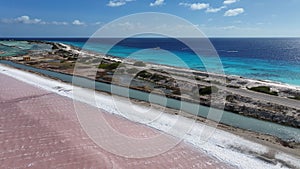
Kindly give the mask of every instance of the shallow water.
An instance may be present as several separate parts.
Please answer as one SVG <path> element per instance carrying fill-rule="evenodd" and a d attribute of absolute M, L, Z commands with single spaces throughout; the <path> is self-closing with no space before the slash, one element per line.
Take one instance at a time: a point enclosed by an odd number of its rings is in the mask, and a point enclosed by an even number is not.
<path fill-rule="evenodd" d="M 0 41 L 0 51 L 3 51 L 1 52 L 0 53 L 0 57 L 7 56 L 14 56 L 27 54 L 30 51 L 50 51 L 51 49 L 51 45 L 45 44 L 40 44 L 30 43 L 26 41 Z"/>
<path fill-rule="evenodd" d="M 190 39 L 191 43 L 199 43 L 199 49 L 195 49 L 204 54 L 200 57 L 206 61 L 206 65 L 205 66 L 199 57 L 185 45 L 179 41 L 174 39 L 167 39 L 151 38 L 145 39 L 139 38 L 137 39 L 127 39 L 122 41 L 111 49 L 110 48 L 110 40 L 101 40 L 94 42 L 85 43 L 87 39 L 59 40 L 57 41 L 86 49 L 102 53 L 109 50 L 108 54 L 111 55 L 124 58 L 129 57 L 144 61 L 174 66 L 185 67 L 198 70 L 214 70 L 215 66 L 218 62 L 219 56 L 222 62 L 224 71 L 227 75 L 236 75 L 254 79 L 264 80 L 268 80 L 300 86 L 300 39 L 294 38 L 264 38 L 245 38 L 241 39 L 235 38 L 220 38 L 210 39 L 212 44 L 216 50 L 218 56 L 206 49 L 201 49 L 201 40 Z M 177 62 L 168 55 L 164 50 L 168 51 L 175 55 L 185 63 Z M 158 46 L 161 50 L 156 50 Z M 145 50 L 142 52 L 137 52 L 141 50 Z"/>
<path fill-rule="evenodd" d="M 167 38 L 131 38 L 120 41 L 117 45 L 110 49 L 112 41 L 111 39 L 96 39 L 86 44 L 87 38 L 26 38 L 17 40 L 23 40 L 19 42 L 0 42 L 0 51 L 5 51 L 0 56 L 8 56 L 26 53 L 26 48 L 32 50 L 32 46 L 28 46 L 24 40 L 44 40 L 64 43 L 101 53 L 108 51 L 107 54 L 123 58 L 129 57 L 148 62 L 152 62 L 162 64 L 181 67 L 187 67 L 193 69 L 205 71 L 208 70 L 218 72 L 223 71 L 215 68 L 220 58 L 222 62 L 224 72 L 229 75 L 236 75 L 259 80 L 269 80 L 287 84 L 300 86 L 300 38 L 213 38 L 209 39 L 215 49 L 215 51 L 203 47 L 204 41 L 196 39 L 187 39 L 188 43 L 195 44 L 199 47 L 194 50 L 204 54 L 199 57 L 187 46 L 178 40 Z M 8 49 L 2 44 L 20 46 L 22 50 L 16 48 Z M 174 55 L 182 61 L 179 62 L 173 59 Z M 206 64 L 204 65 L 201 59 L 204 59 Z M 36 47 L 42 49 L 46 47 Z M 162 52 L 165 50 L 169 52 Z M 169 53 L 173 54 L 171 57 Z M 144 52 L 138 52 L 142 50 Z"/>
<path fill-rule="evenodd" d="M 223 115 L 220 122 L 228 125 L 261 133 L 268 134 L 278 137 L 285 140 L 295 140 L 296 142 L 300 142 L 300 129 L 286 126 L 261 120 L 256 119 L 225 111 L 222 111 Z M 0 61 L 0 62 L 14 67 L 32 71 L 40 73 L 49 76 L 53 78 L 57 78 L 65 82 L 72 83 L 79 86 L 90 88 L 95 88 L 100 91 L 111 92 L 111 85 L 104 83 L 99 82 L 95 82 L 95 85 L 93 86 L 94 83 L 87 79 L 78 77 L 77 76 L 75 81 L 72 76 L 64 74 L 36 68 L 31 67 L 24 65 L 14 63 L 7 61 Z M 196 114 L 203 117 L 207 117 L 208 112 L 210 108 L 208 107 L 180 101 L 173 99 L 167 98 L 167 106 L 171 108 L 178 109 L 183 108 L 183 110 L 189 113 Z M 129 89 L 129 93 L 130 97 L 140 100 L 148 101 L 149 97 L 149 94 L 145 92 Z M 114 94 L 123 96 L 127 96 L 123 87 L 114 86 Z M 160 100 L 161 96 L 157 95 L 151 96 L 153 100 Z M 217 112 L 222 110 L 211 109 Z M 156 102 L 157 105 L 162 103 Z M 186 106 L 180 106 L 184 104 Z"/>

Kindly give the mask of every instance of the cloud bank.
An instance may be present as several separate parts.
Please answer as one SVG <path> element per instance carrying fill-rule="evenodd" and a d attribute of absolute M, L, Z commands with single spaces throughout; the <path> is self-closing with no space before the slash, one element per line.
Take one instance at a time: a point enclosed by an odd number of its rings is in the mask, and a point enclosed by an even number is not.
<path fill-rule="evenodd" d="M 0 21 L 1 23 L 10 24 L 26 24 L 47 25 L 69 25 L 69 23 L 65 21 L 43 21 L 42 19 L 32 18 L 28 17 L 30 16 L 24 15 L 16 18 L 2 19 Z M 85 23 L 80 21 L 81 20 L 76 19 L 70 24 L 77 25 L 86 25 Z"/>
<path fill-rule="evenodd" d="M 5 19 L 0 20 L 4 23 L 16 23 L 31 24 L 38 24 L 45 23 L 40 19 L 36 19 L 38 18 L 32 19 L 28 16 L 24 15 L 25 16 L 16 17 L 18 18 L 6 19 Z"/>

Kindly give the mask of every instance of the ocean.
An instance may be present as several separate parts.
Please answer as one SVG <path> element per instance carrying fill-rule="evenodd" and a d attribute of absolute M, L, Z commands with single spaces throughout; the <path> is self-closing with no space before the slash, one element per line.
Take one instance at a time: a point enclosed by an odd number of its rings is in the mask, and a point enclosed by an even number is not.
<path fill-rule="evenodd" d="M 22 40 L 45 40 L 64 43 L 101 53 L 108 51 L 106 54 L 123 58 L 129 57 L 135 59 L 144 61 L 180 67 L 187 67 L 192 69 L 205 71 L 208 70 L 213 71 L 219 57 L 225 73 L 229 75 L 235 75 L 258 80 L 267 80 L 294 85 L 300 86 L 300 38 L 210 38 L 211 43 L 215 49 L 215 51 L 208 50 L 202 47 L 201 40 L 193 39 L 186 39 L 186 40 L 199 46 L 196 50 L 200 50 L 203 54 L 200 58 L 205 58 L 206 62 L 205 66 L 193 51 L 179 40 L 168 38 L 129 38 L 121 41 L 110 49 L 112 41 L 111 39 L 98 39 L 88 43 L 86 38 L 39 38 L 37 39 L 27 38 Z"/>

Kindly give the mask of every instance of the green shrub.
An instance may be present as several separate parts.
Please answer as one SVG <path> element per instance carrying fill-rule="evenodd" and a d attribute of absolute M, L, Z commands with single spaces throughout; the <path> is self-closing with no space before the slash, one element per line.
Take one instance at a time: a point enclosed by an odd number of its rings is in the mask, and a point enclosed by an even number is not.
<path fill-rule="evenodd" d="M 288 98 L 296 100 L 300 100 L 300 95 L 298 96 L 288 97 Z"/>
<path fill-rule="evenodd" d="M 116 62 L 112 63 L 102 63 L 97 67 L 103 69 L 111 70 L 115 69 L 119 67 L 124 67 L 124 65 L 119 62 Z"/>
<path fill-rule="evenodd" d="M 149 78 L 153 75 L 152 74 L 144 70 L 140 72 L 136 75 L 143 78 Z"/>
<path fill-rule="evenodd" d="M 60 64 L 60 68 L 63 69 L 69 69 L 74 67 L 74 64 L 72 63 L 67 62 Z"/>
<path fill-rule="evenodd" d="M 151 80 L 155 81 L 155 82 L 166 79 L 166 77 L 158 74 L 154 74 L 151 76 Z"/>
<path fill-rule="evenodd" d="M 195 80 L 200 81 L 203 79 L 199 77 L 195 77 Z"/>
<path fill-rule="evenodd" d="M 266 86 L 260 86 L 256 87 L 248 88 L 250 90 L 263 93 L 273 95 L 278 96 L 278 93 L 273 91 L 271 91 L 270 87 Z"/>
<path fill-rule="evenodd" d="M 176 89 L 172 91 L 172 93 L 177 95 L 181 95 L 181 93 L 179 89 Z"/>
<path fill-rule="evenodd" d="M 116 63 L 112 63 L 107 67 L 111 70 L 118 68 L 120 64 L 120 62 L 114 62 Z"/>
<path fill-rule="evenodd" d="M 214 86 L 207 86 L 203 88 L 200 88 L 199 90 L 199 94 L 202 95 L 209 95 L 213 93 L 218 92 L 218 88 Z"/>
<path fill-rule="evenodd" d="M 231 85 L 227 85 L 228 88 L 241 88 L 239 86 Z"/>
<path fill-rule="evenodd" d="M 300 100 L 300 96 L 294 96 L 294 98 L 292 99 L 299 100 Z"/>
<path fill-rule="evenodd" d="M 98 68 L 103 69 L 108 69 L 108 65 L 110 64 L 102 63 L 98 66 Z"/>

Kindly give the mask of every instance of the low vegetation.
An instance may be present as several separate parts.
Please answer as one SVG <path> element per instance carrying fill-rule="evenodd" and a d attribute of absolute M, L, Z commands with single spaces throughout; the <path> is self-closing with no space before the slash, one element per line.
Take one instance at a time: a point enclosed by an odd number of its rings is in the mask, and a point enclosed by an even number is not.
<path fill-rule="evenodd" d="M 99 68 L 108 70 L 112 70 L 118 68 L 119 67 L 123 67 L 125 66 L 121 63 L 119 62 L 116 62 L 112 63 L 102 63 L 97 67 Z"/>
<path fill-rule="evenodd" d="M 289 97 L 288 98 L 296 100 L 300 100 L 300 95 L 297 96 Z"/>
<path fill-rule="evenodd" d="M 237 88 L 235 89 L 240 88 L 240 86 L 232 85 L 227 85 L 228 88 Z"/>
<path fill-rule="evenodd" d="M 140 72 L 136 75 L 139 77 L 144 78 L 149 78 L 153 75 L 152 74 L 144 70 Z"/>
<path fill-rule="evenodd" d="M 195 80 L 200 81 L 204 80 L 203 79 L 199 77 L 195 77 Z"/>
<path fill-rule="evenodd" d="M 154 82 L 158 82 L 158 81 L 166 79 L 166 77 L 162 75 L 157 74 L 153 74 L 150 79 L 154 81 Z"/>
<path fill-rule="evenodd" d="M 57 63 L 59 62 L 52 62 L 47 64 L 51 65 L 53 68 L 53 66 L 58 68 L 59 69 L 70 69 L 74 68 L 75 64 L 71 62 L 65 62 L 59 63 L 61 62 Z"/>
<path fill-rule="evenodd" d="M 266 86 L 257 86 L 259 87 L 255 87 L 247 88 L 247 89 L 258 92 L 265 93 L 266 94 L 278 96 L 278 92 L 272 91 L 271 91 L 270 87 Z"/>
<path fill-rule="evenodd" d="M 199 95 L 210 95 L 210 94 L 218 92 L 218 88 L 214 86 L 207 86 L 203 88 L 200 88 L 199 91 Z"/>
<path fill-rule="evenodd" d="M 177 95 L 181 95 L 180 89 L 173 89 L 172 92 L 173 94 Z"/>

